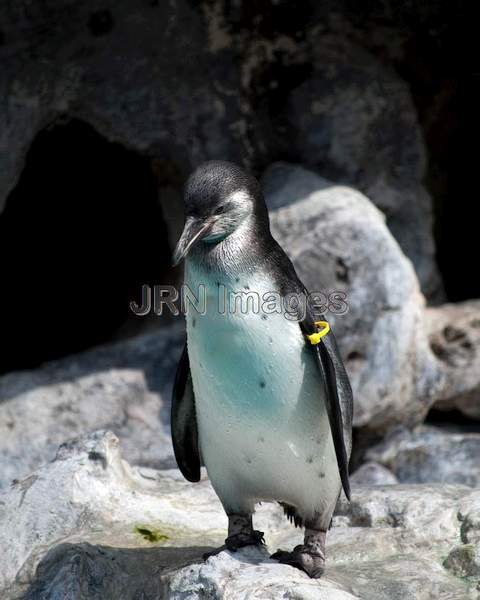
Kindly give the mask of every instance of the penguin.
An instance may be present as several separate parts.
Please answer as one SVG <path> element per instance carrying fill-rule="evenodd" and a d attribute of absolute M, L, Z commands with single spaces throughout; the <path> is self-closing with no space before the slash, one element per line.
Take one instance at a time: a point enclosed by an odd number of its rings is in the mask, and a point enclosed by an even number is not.
<path fill-rule="evenodd" d="M 260 185 L 254 177 L 237 165 L 224 161 L 209 161 L 198 167 L 187 180 L 184 193 L 185 225 L 173 255 L 174 264 L 185 261 L 184 282 L 194 293 L 203 285 L 205 299 L 203 311 L 186 309 L 186 342 L 179 363 L 173 388 L 171 425 L 174 453 L 179 469 L 188 481 L 199 482 L 201 465 L 205 466 L 211 483 L 228 517 L 228 534 L 222 549 L 234 551 L 246 546 L 264 544 L 264 533 L 254 529 L 252 518 L 256 504 L 263 501 L 280 503 L 287 517 L 297 526 L 304 527 L 304 543 L 289 551 L 280 549 L 270 557 L 302 570 L 315 579 L 324 573 L 326 536 L 341 489 L 350 500 L 348 465 L 351 451 L 353 401 L 351 387 L 331 329 L 322 315 L 317 315 L 307 301 L 304 311 L 268 306 L 274 292 L 283 300 L 290 297 L 308 298 L 308 294 L 287 255 L 271 235 L 268 213 Z M 259 308 L 252 302 L 247 307 L 227 306 L 227 310 L 219 310 L 218 292 L 230 298 L 253 293 L 266 302 Z"/>

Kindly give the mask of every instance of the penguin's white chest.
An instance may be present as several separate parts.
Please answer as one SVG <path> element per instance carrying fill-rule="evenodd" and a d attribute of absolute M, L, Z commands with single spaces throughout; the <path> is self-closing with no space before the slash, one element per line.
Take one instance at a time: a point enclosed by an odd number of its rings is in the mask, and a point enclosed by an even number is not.
<path fill-rule="evenodd" d="M 248 281 L 203 281 L 206 287 L 206 312 L 202 316 L 190 310 L 187 316 L 188 349 L 195 396 L 201 453 L 213 486 L 227 509 L 238 510 L 250 508 L 260 500 L 278 500 L 297 506 L 306 514 L 326 509 L 336 502 L 340 487 L 338 471 L 324 400 L 324 389 L 316 363 L 305 343 L 298 322 L 287 318 L 285 313 L 271 312 L 272 305 L 263 303 L 264 294 L 275 290 L 274 286 L 262 279 L 250 277 Z M 230 294 L 233 290 L 250 294 L 250 304 L 237 300 L 237 310 L 233 310 Z M 224 285 L 228 302 L 219 304 L 218 293 Z M 200 282 L 192 275 L 188 282 L 192 288 Z M 255 304 L 256 294 L 260 300 Z"/>

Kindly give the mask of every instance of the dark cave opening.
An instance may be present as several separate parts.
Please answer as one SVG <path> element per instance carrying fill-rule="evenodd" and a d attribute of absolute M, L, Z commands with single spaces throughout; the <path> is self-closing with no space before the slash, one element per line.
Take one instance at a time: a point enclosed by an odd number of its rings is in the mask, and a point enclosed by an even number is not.
<path fill-rule="evenodd" d="M 479 254 L 476 244 L 479 228 L 478 196 L 476 178 L 476 173 L 478 156 L 475 149 L 478 137 L 478 92 L 473 92 L 473 74 L 471 80 L 467 75 L 456 82 L 450 106 L 446 107 L 443 117 L 446 123 L 450 122 L 450 127 L 446 126 L 448 139 L 443 142 L 444 133 L 441 124 L 426 136 L 430 157 L 427 184 L 432 194 L 435 220 L 434 233 L 437 250 L 437 261 L 443 280 L 448 302 L 457 302 L 480 297 L 480 281 L 477 264 Z"/>
<path fill-rule="evenodd" d="M 425 183 L 432 197 L 434 221 L 434 234 L 437 262 L 444 286 L 447 301 L 455 302 L 480 297 L 480 280 L 474 263 L 478 255 L 475 243 L 478 233 L 477 154 L 476 148 L 479 130 L 478 43 L 476 35 L 468 31 L 470 19 L 466 4 L 452 6 L 445 4 L 433 11 L 433 20 L 427 20 L 413 30 L 400 58 L 393 62 L 398 74 L 409 84 L 425 141 L 428 159 Z M 403 31 L 397 21 L 397 31 Z"/>
<path fill-rule="evenodd" d="M 433 425 L 438 428 L 453 431 L 460 431 L 463 433 L 480 433 L 480 422 L 472 419 L 461 412 L 457 409 L 441 410 L 432 407 L 429 411 L 425 420 L 425 425 Z"/>
<path fill-rule="evenodd" d="M 167 283 L 171 278 L 171 253 L 167 239 L 167 231 L 158 199 L 158 179 L 152 170 L 150 159 L 107 140 L 86 123 L 78 120 L 68 120 L 41 131 L 30 146 L 19 182 L 8 198 L 5 210 L 0 216 L 0 245 L 2 288 L 0 303 L 0 327 L 3 349 L 0 372 L 34 367 L 41 363 L 120 337 L 125 337 L 138 326 L 139 317 L 131 313 L 128 302 L 138 298 L 142 284 Z"/>

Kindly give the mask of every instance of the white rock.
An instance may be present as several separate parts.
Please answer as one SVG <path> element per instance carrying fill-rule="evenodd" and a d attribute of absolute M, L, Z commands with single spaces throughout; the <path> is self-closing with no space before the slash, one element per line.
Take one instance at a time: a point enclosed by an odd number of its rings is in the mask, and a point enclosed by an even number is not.
<path fill-rule="evenodd" d="M 341 290 L 347 294 L 348 310 L 346 314 L 327 314 L 335 329 L 355 393 L 355 425 L 384 430 L 398 423 L 414 424 L 422 421 L 431 404 L 440 376 L 428 343 L 424 326 L 424 303 L 413 268 L 386 227 L 384 217 L 364 195 L 352 188 L 336 185 L 300 167 L 280 163 L 270 167 L 265 176 L 266 198 L 271 211 L 272 232 L 291 258 L 301 278 L 310 292 Z"/>
<path fill-rule="evenodd" d="M 0 487 L 5 487 L 15 478 L 22 478 L 41 464 L 53 459 L 58 445 L 66 440 L 103 428 L 111 429 L 120 437 L 126 458 L 133 463 L 148 466 L 173 466 L 172 450 L 169 423 L 170 391 L 181 346 L 181 328 L 173 327 L 127 341 L 103 347 L 47 364 L 36 370 L 9 374 L 0 378 Z"/>
<path fill-rule="evenodd" d="M 480 420 L 480 300 L 472 300 L 456 304 L 447 304 L 439 307 L 429 308 L 426 312 L 426 320 L 431 346 L 439 362 L 439 366 L 444 374 L 444 384 L 437 394 L 435 407 L 440 409 L 449 410 L 456 408 L 463 412 L 468 417 Z"/>
<path fill-rule="evenodd" d="M 400 482 L 411 483 L 458 483 L 475 487 L 480 487 L 480 433 L 457 433 L 430 426 L 420 426 L 412 431 L 401 429 L 392 432 L 378 445 L 368 450 L 366 454 L 367 459 L 381 464 L 394 473 Z"/>
<path fill-rule="evenodd" d="M 371 461 L 363 464 L 350 476 L 350 482 L 355 485 L 373 486 L 378 485 L 392 485 L 398 483 L 398 480 L 392 472 L 384 466 L 375 462 Z"/>
<path fill-rule="evenodd" d="M 473 544 L 480 531 L 480 493 L 461 486 L 392 486 L 355 489 L 352 503 L 341 501 L 327 543 L 328 560 L 325 576 L 319 581 L 310 580 L 305 574 L 269 559 L 266 550 L 247 549 L 235 554 L 224 552 L 203 562 L 203 551 L 221 544 L 226 532 L 226 517 L 208 481 L 204 479 L 198 484 L 186 483 L 176 470 L 156 471 L 131 467 L 121 459 L 117 438 L 111 432 L 98 432 L 86 438 L 62 445 L 56 459 L 0 495 L 0 535 L 3 548 L 8 548 L 0 563 L 0 597 L 7 599 L 44 600 L 60 597 L 64 600 L 125 600 L 144 597 L 196 598 L 228 599 L 289 597 L 298 599 L 427 600 L 454 600 L 469 597 L 476 583 L 449 575 L 441 563 L 459 543 Z M 265 531 L 269 551 L 298 544 L 303 534 L 288 523 L 278 506 L 264 504 L 255 516 L 255 526 Z"/>
<path fill-rule="evenodd" d="M 208 559 L 205 563 L 190 566 L 179 571 L 169 582 L 168 597 L 174 600 L 194 600 L 200 598 L 221 598 L 225 600 L 249 599 L 276 600 L 280 598 L 296 598 L 304 600 L 354 600 L 358 597 L 342 589 L 337 583 L 330 580 L 327 576 L 320 580 L 311 580 L 302 572 L 269 559 L 267 553 L 256 549 L 248 548 L 234 555 L 226 552 Z"/>

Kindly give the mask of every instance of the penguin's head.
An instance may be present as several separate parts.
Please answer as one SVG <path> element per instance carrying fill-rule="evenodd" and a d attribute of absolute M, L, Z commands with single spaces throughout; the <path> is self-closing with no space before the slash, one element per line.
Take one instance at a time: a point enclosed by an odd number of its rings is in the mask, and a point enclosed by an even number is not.
<path fill-rule="evenodd" d="M 186 221 L 183 231 L 174 253 L 174 266 L 183 260 L 192 249 L 199 244 L 217 244 L 223 240 L 232 233 L 249 217 L 255 214 L 262 214 L 266 211 L 260 186 L 255 178 L 233 163 L 222 161 L 210 161 L 203 164 L 194 171 L 187 181 L 184 196 Z"/>

